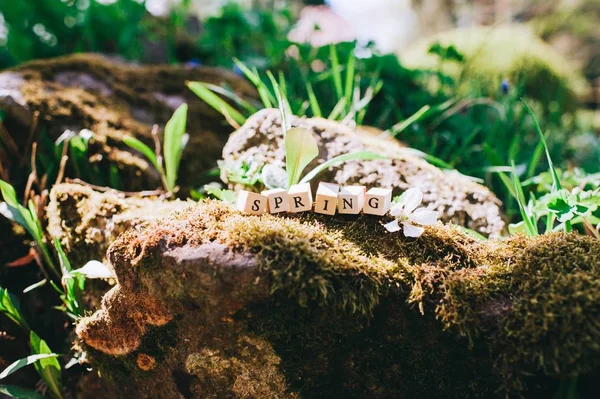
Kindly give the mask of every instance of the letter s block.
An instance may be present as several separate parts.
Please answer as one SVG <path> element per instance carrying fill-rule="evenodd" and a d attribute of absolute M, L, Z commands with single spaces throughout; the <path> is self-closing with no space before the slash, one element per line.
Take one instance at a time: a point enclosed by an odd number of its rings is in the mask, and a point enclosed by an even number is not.
<path fill-rule="evenodd" d="M 336 184 L 320 182 L 318 188 L 316 195 L 315 204 L 315 212 L 318 213 L 330 215 L 334 215 L 336 213 L 338 193 L 339 193 L 339 186 Z"/>
<path fill-rule="evenodd" d="M 365 194 L 366 188 L 363 186 L 347 186 L 342 188 L 338 196 L 338 212 L 341 214 L 356 214 L 360 213 L 363 208 L 365 199 Z"/>
<path fill-rule="evenodd" d="M 312 195 L 311 188 L 309 183 L 305 183 L 291 186 L 288 191 L 290 212 L 296 213 L 299 212 L 308 211 L 312 209 Z"/>
<path fill-rule="evenodd" d="M 376 188 L 372 188 L 367 191 L 363 210 L 365 214 L 368 214 L 382 216 L 386 214 L 389 210 L 391 206 L 392 193 L 391 189 Z"/>
<path fill-rule="evenodd" d="M 267 197 L 263 195 L 257 193 L 241 190 L 238 194 L 238 198 L 236 204 L 236 208 L 242 212 L 248 214 L 256 215 L 260 215 L 266 212 L 267 208 Z"/>
<path fill-rule="evenodd" d="M 267 211 L 272 214 L 289 211 L 289 195 L 285 189 L 272 189 L 261 192 L 261 194 L 267 197 L 268 201 L 268 207 Z"/>

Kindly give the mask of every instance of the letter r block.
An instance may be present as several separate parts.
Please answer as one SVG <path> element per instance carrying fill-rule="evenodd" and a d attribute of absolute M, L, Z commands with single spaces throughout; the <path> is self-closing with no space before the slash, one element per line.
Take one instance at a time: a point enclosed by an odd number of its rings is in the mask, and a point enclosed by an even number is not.
<path fill-rule="evenodd" d="M 341 214 L 356 214 L 360 213 L 363 208 L 365 199 L 365 194 L 366 188 L 363 186 L 346 186 L 341 189 L 338 196 L 338 212 Z"/>
<path fill-rule="evenodd" d="M 318 188 L 316 195 L 315 204 L 315 212 L 318 213 L 330 215 L 334 215 L 336 213 L 338 193 L 339 193 L 339 186 L 336 184 L 320 182 Z"/>
<path fill-rule="evenodd" d="M 288 191 L 290 212 L 296 213 L 299 212 L 308 211 L 312 209 L 312 195 L 311 188 L 309 183 L 305 183 L 291 186 Z"/>
<path fill-rule="evenodd" d="M 238 198 L 236 204 L 236 208 L 242 212 L 248 214 L 256 215 L 260 215 L 266 212 L 267 208 L 267 197 L 263 195 L 257 193 L 241 190 L 238 194 Z"/>
<path fill-rule="evenodd" d="M 365 214 L 368 214 L 382 216 L 386 214 L 389 210 L 391 206 L 392 193 L 391 189 L 376 188 L 372 188 L 367 191 L 363 210 Z"/>
<path fill-rule="evenodd" d="M 289 197 L 287 191 L 284 189 L 272 189 L 261 192 L 261 194 L 267 197 L 268 203 L 267 211 L 272 214 L 289 211 Z"/>

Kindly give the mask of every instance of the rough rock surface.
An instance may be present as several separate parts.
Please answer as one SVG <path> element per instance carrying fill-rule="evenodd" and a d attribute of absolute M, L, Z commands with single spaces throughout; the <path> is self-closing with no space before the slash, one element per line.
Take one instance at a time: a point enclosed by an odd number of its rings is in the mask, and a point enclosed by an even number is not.
<path fill-rule="evenodd" d="M 62 246 L 74 266 L 78 268 L 90 260 L 103 260 L 109 245 L 122 233 L 128 229 L 167 215 L 190 206 L 193 202 L 179 201 L 167 201 L 154 197 L 126 196 L 120 192 L 112 190 L 102 193 L 93 190 L 85 185 L 64 183 L 53 186 L 50 195 L 50 201 L 47 209 L 48 221 L 48 231 L 52 237 L 60 240 Z"/>
<path fill-rule="evenodd" d="M 554 379 L 586 374 L 600 366 L 598 315 L 600 308 L 600 242 L 584 236 L 558 233 L 533 238 L 517 237 L 505 240 L 477 241 L 451 226 L 433 225 L 417 240 L 386 232 L 381 223 L 387 219 L 369 216 L 328 216 L 316 214 L 245 216 L 223 202 L 209 201 L 122 234 L 109 249 L 108 256 L 119 282 L 103 299 L 101 310 L 79 321 L 76 330 L 94 368 L 120 397 L 159 398 L 317 398 L 500 397 L 522 392 L 538 397 L 550 397 L 556 390 Z"/>
<path fill-rule="evenodd" d="M 403 146 L 395 140 L 381 137 L 371 129 L 353 129 L 339 123 L 319 118 L 304 118 L 290 117 L 291 125 L 310 128 L 319 142 L 319 156 L 308 166 L 306 171 L 327 160 L 339 155 L 365 150 L 370 150 L 390 158 L 385 160 L 357 161 L 350 161 L 331 168 L 320 175 L 313 181 L 313 190 L 317 181 L 329 181 L 341 184 L 360 184 L 394 189 L 394 196 L 411 187 L 420 187 L 424 193 L 424 202 L 428 207 L 439 210 L 444 221 L 450 221 L 477 231 L 487 236 L 497 236 L 506 225 L 501 217 L 501 203 L 491 191 L 467 177 L 456 172 L 442 171 L 415 155 L 414 151 Z M 252 179 L 265 164 L 272 163 L 285 168 L 285 155 L 283 134 L 278 110 L 270 109 L 261 111 L 251 117 L 241 128 L 231 135 L 223 150 L 222 171 L 239 169 L 241 165 L 249 166 L 248 178 Z M 227 181 L 227 173 L 223 173 L 222 178 Z"/>
<path fill-rule="evenodd" d="M 0 73 L 0 108 L 8 112 L 4 125 L 22 152 L 27 153 L 33 141 L 32 135 L 45 133 L 54 141 L 67 129 L 77 132 L 83 129 L 88 129 L 95 133 L 97 144 L 93 146 L 90 156 L 92 164 L 100 164 L 109 160 L 119 165 L 127 190 L 155 188 L 159 183 L 158 177 L 141 154 L 132 154 L 130 149 L 122 144 L 122 138 L 127 135 L 135 136 L 152 147 L 151 128 L 156 123 L 162 128 L 177 107 L 184 102 L 189 103 L 188 128 L 190 138 L 187 148 L 184 152 L 181 179 L 181 183 L 194 183 L 203 172 L 213 167 L 231 130 L 229 126 L 220 115 L 197 97 L 184 85 L 187 80 L 229 85 L 242 95 L 250 95 L 253 91 L 249 84 L 232 73 L 220 69 L 177 66 L 139 66 L 97 55 L 83 54 L 26 63 L 14 69 Z"/>

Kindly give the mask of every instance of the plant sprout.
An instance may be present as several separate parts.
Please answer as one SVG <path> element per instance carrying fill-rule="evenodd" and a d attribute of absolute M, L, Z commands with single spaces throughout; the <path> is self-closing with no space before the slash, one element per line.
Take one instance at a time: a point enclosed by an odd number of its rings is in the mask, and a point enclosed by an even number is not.
<path fill-rule="evenodd" d="M 155 150 L 153 150 L 137 138 L 129 136 L 125 137 L 123 141 L 126 145 L 142 153 L 152 164 L 160 175 L 164 187 L 167 192 L 172 194 L 175 190 L 179 165 L 184 147 L 187 143 L 188 137 L 185 132 L 188 107 L 185 103 L 178 107 L 171 118 L 165 126 L 164 133 L 163 150 L 162 152 L 156 129 L 152 132 L 155 144 Z"/>

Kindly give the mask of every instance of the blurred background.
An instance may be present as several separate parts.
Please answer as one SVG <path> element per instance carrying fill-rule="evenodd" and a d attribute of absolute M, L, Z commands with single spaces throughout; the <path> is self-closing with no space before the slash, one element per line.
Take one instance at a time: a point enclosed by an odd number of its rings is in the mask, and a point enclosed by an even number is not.
<path fill-rule="evenodd" d="M 546 170 L 538 137 L 524 109 L 521 97 L 532 107 L 548 137 L 551 153 L 563 176 L 577 186 L 598 179 L 600 112 L 600 0 L 421 0 L 237 1 L 217 0 L 0 0 L 0 69 L 14 67 L 28 61 L 84 52 L 97 52 L 120 61 L 142 64 L 178 64 L 224 68 L 243 76 L 240 65 L 255 71 L 269 85 L 267 71 L 284 79 L 294 112 L 314 117 L 315 109 L 308 104 L 309 90 L 315 94 L 323 109 L 331 111 L 339 100 L 332 94 L 330 65 L 332 42 L 343 69 L 352 56 L 358 86 L 369 100 L 357 122 L 386 130 L 415 115 L 419 116 L 394 133 L 400 141 L 427 154 L 430 162 L 483 180 L 504 202 L 510 217 L 514 212 L 514 203 L 497 175 L 514 160 L 523 180 L 532 183 L 549 177 L 537 175 Z"/>

